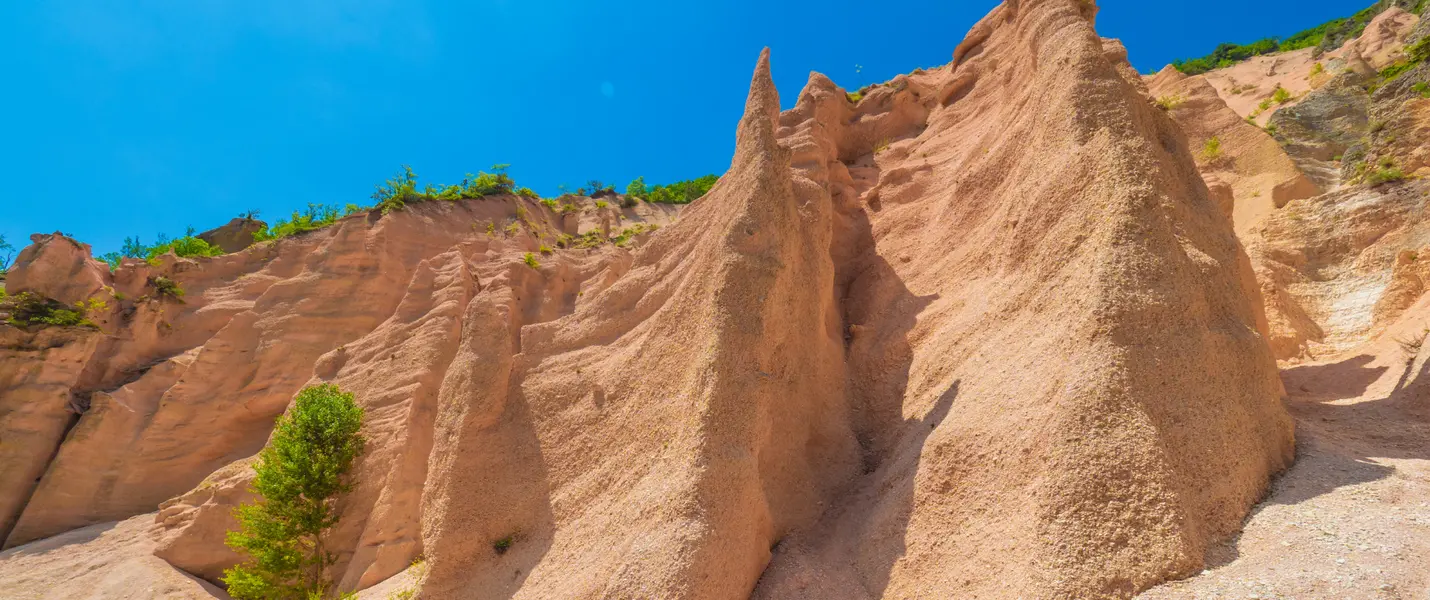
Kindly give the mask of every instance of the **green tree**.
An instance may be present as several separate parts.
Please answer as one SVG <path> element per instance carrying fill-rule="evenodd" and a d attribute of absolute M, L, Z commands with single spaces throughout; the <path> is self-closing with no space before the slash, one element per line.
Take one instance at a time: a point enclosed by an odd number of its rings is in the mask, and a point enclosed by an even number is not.
<path fill-rule="evenodd" d="M 228 532 L 227 545 L 250 556 L 249 561 L 225 571 L 223 579 L 231 596 L 240 600 L 302 600 L 322 598 L 329 591 L 325 571 L 337 559 L 325 546 L 324 534 L 339 521 L 335 509 L 336 497 L 352 488 L 345 475 L 365 447 L 360 431 L 364 410 L 354 402 L 354 396 L 331 384 L 308 387 L 299 393 L 290 412 L 279 418 L 270 443 L 261 451 L 255 465 L 256 477 L 252 489 L 261 497 L 256 503 L 243 505 L 235 511 L 241 529 Z"/>
<path fill-rule="evenodd" d="M 13 255 L 14 247 L 8 243 L 2 234 L 0 234 L 0 273 L 6 273 L 13 259 Z"/>

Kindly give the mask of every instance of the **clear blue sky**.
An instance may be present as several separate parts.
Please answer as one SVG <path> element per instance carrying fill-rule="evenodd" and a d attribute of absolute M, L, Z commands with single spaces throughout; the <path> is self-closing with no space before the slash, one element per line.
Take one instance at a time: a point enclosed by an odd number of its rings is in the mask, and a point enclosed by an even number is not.
<path fill-rule="evenodd" d="M 34 232 L 65 231 L 103 251 L 115 250 L 126 235 L 182 234 L 186 226 L 209 229 L 250 208 L 270 222 L 307 203 L 366 203 L 374 184 L 409 163 L 426 182 L 450 182 L 496 163 L 511 163 L 515 180 L 545 194 L 595 178 L 622 186 L 640 174 L 653 184 L 724 171 L 758 50 L 771 46 L 775 80 L 788 108 L 812 69 L 851 89 L 921 67 L 945 64 L 970 25 L 996 4 L 993 0 L 904 2 L 737 0 L 706 1 L 410 0 L 10 0 L 0 6 L 0 67 L 8 84 L 0 102 L 6 120 L 0 168 L 4 183 L 0 232 L 19 247 Z M 1124 40 L 1139 71 L 1155 70 L 1175 58 L 1205 54 L 1219 42 L 1288 34 L 1361 9 L 1372 0 L 1294 0 L 1167 2 L 1101 0 L 1100 34 Z"/>

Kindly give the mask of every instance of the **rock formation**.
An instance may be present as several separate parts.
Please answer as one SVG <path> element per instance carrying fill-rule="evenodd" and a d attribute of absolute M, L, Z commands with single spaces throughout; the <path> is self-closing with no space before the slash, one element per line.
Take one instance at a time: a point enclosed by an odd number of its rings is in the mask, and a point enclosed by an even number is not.
<path fill-rule="evenodd" d="M 87 307 L 94 327 L 0 326 L 0 564 L 0 589 L 39 590 L 42 582 L 77 581 L 114 596 L 134 592 L 118 582 L 159 581 L 149 597 L 214 598 L 221 571 L 243 558 L 223 545 L 233 507 L 250 500 L 251 461 L 298 389 L 327 381 L 354 393 L 366 411 L 367 446 L 329 542 L 340 558 L 329 574 L 342 590 L 391 590 L 411 583 L 420 598 L 1128 598 L 1173 579 L 1195 588 L 1212 557 L 1294 459 L 1295 437 L 1279 366 L 1373 346 L 1378 361 L 1430 319 L 1423 182 L 1365 183 L 1345 176 L 1338 151 L 1420 165 L 1420 101 L 1410 79 L 1366 93 L 1363 74 L 1309 75 L 1315 61 L 1367 64 L 1402 56 L 1414 16 L 1388 10 L 1345 50 L 1262 56 L 1257 87 L 1276 81 L 1301 96 L 1258 122 L 1282 123 L 1275 136 L 1246 121 L 1234 68 L 1189 78 L 1168 70 L 1144 81 L 1119 42 L 1097 36 L 1090 0 L 1007 0 L 975 25 L 943 66 L 898 76 L 855 99 L 817 72 L 782 113 L 767 50 L 758 57 L 729 169 L 708 194 L 682 210 L 606 197 L 561 211 L 520 196 L 414 203 L 400 211 L 355 213 L 326 228 L 209 258 L 126 261 L 113 272 L 66 236 L 36 236 L 11 273 L 8 288 Z M 631 247 L 540 248 L 590 231 L 610 235 L 635 222 Z M 1403 119 L 1386 126 L 1399 141 L 1371 133 L 1378 110 Z M 1404 395 L 1425 388 L 1410 372 L 1404 365 Z M 109 578 L 62 567 L 87 561 Z M 1291 376 L 1298 386 L 1324 385 L 1321 377 Z"/>
<path fill-rule="evenodd" d="M 267 228 L 264 222 L 253 218 L 241 217 L 233 219 L 223 226 L 200 233 L 196 237 L 213 246 L 219 247 L 226 253 L 238 252 L 254 244 L 254 234 Z"/>

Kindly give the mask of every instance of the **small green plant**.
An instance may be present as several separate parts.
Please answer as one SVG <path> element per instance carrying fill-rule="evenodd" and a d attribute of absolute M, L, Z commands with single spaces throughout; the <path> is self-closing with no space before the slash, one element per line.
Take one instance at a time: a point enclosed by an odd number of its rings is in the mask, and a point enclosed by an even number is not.
<path fill-rule="evenodd" d="M 148 279 L 148 284 L 155 289 L 156 293 L 160 298 L 167 297 L 178 300 L 184 297 L 185 293 L 179 284 L 168 277 L 160 276 L 155 276 Z"/>
<path fill-rule="evenodd" d="M 529 252 L 524 254 L 523 260 L 524 264 L 533 269 L 539 269 L 540 264 L 536 258 L 532 253 Z"/>
<path fill-rule="evenodd" d="M 499 555 L 503 555 L 514 545 L 516 534 L 512 534 L 504 537 L 493 542 L 493 550 Z"/>
<path fill-rule="evenodd" d="M 256 503 L 242 505 L 234 512 L 241 528 L 227 533 L 227 545 L 250 556 L 246 562 L 225 571 L 223 579 L 231 596 L 239 600 L 318 599 L 328 594 L 332 584 L 325 576 L 326 568 L 336 563 L 337 556 L 327 550 L 325 535 L 339 520 L 335 500 L 353 486 L 346 476 L 356 458 L 362 453 L 366 441 L 360 433 L 364 412 L 351 395 L 332 384 L 307 387 L 298 394 L 291 410 L 278 419 L 272 438 L 257 457 L 253 490 L 259 497 Z"/>
<path fill-rule="evenodd" d="M 603 209 L 608 207 L 610 205 L 604 201 L 596 201 L 594 206 L 598 209 Z"/>
<path fill-rule="evenodd" d="M 521 226 L 519 222 L 513 222 L 508 225 L 503 230 L 507 236 L 515 236 L 521 232 Z"/>
<path fill-rule="evenodd" d="M 554 199 L 544 199 L 539 202 L 545 206 L 552 209 L 556 209 L 559 203 Z"/>
<path fill-rule="evenodd" d="M 1314 63 L 1310 72 L 1310 76 L 1314 77 L 1315 76 L 1324 73 L 1325 71 L 1324 65 L 1319 62 Z"/>
<path fill-rule="evenodd" d="M 1277 126 L 1273 123 L 1269 123 L 1264 129 L 1267 133 L 1274 136 L 1278 131 Z"/>
<path fill-rule="evenodd" d="M 538 251 L 544 255 L 549 255 L 553 253 L 553 249 L 544 244 L 540 244 Z"/>
<path fill-rule="evenodd" d="M 1380 162 L 1377 168 L 1370 170 L 1365 176 L 1365 181 L 1370 185 L 1375 186 L 1402 181 L 1407 178 L 1391 157 L 1385 157 Z"/>
<path fill-rule="evenodd" d="M 863 94 L 862 89 L 861 91 L 851 92 L 846 92 L 846 98 L 849 103 L 857 105 L 863 98 Z"/>
<path fill-rule="evenodd" d="M 1275 89 L 1271 98 L 1272 102 L 1276 104 L 1283 104 L 1290 101 L 1292 97 L 1289 91 L 1278 85 Z"/>
<path fill-rule="evenodd" d="M 1180 106 L 1185 102 L 1185 98 L 1180 95 L 1173 95 L 1169 96 L 1163 96 L 1155 99 L 1154 104 L 1160 109 L 1164 111 L 1170 111 L 1174 110 Z"/>
<path fill-rule="evenodd" d="M 1208 162 L 1218 160 L 1223 154 L 1221 142 L 1218 136 L 1213 136 L 1204 143 L 1201 153 L 1202 158 Z"/>
<path fill-rule="evenodd" d="M 1423 98 L 1430 98 L 1430 83 L 1424 82 L 1420 82 L 1413 85 L 1411 89 L 1415 93 L 1419 95 Z"/>
<path fill-rule="evenodd" d="M 1383 131 L 1386 127 L 1386 122 L 1382 120 L 1378 120 L 1370 123 L 1369 128 L 1370 133 L 1374 134 Z"/>
<path fill-rule="evenodd" d="M 494 220 L 488 221 L 485 230 L 486 234 L 490 237 L 493 237 L 495 234 L 496 228 Z"/>

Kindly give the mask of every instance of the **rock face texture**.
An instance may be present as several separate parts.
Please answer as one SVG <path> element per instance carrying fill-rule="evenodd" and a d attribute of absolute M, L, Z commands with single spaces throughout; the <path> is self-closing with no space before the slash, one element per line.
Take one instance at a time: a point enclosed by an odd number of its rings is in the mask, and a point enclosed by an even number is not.
<path fill-rule="evenodd" d="M 1293 200 L 1314 196 L 1320 193 L 1320 187 L 1306 176 L 1273 138 L 1232 111 L 1217 93 L 1216 89 L 1201 76 L 1187 77 L 1168 67 L 1148 82 L 1150 94 L 1161 101 L 1186 134 L 1197 159 L 1199 169 L 1212 188 L 1217 182 L 1230 186 L 1233 197 L 1232 217 L 1237 233 L 1245 233 L 1265 219 L 1271 212 Z"/>
<path fill-rule="evenodd" d="M 223 226 L 201 233 L 195 236 L 211 245 L 221 248 L 225 253 L 234 253 L 253 245 L 254 241 L 253 234 L 266 229 L 266 224 L 262 221 L 256 219 L 239 217 L 232 220 Z"/>
<path fill-rule="evenodd" d="M 64 237 L 41 238 L 23 254 L 9 285 L 65 301 L 106 299 L 94 330 L 0 328 L 10 354 L 0 354 L 0 439 L 35 439 L 0 465 L 5 542 L 0 583 L 15 580 L 36 540 L 119 519 L 134 548 L 211 582 L 239 558 L 221 544 L 234 506 L 248 499 L 249 463 L 296 392 L 309 383 L 336 382 L 366 407 L 368 446 L 329 543 L 340 555 L 330 574 L 344 591 L 376 586 L 426 557 L 420 598 L 812 598 L 959 597 L 1120 598 L 1203 569 L 1206 549 L 1231 535 L 1293 455 L 1293 437 L 1256 276 L 1223 205 L 1247 190 L 1283 190 L 1309 184 L 1202 83 L 1177 82 L 1237 148 L 1214 197 L 1193 157 L 1202 141 L 1153 103 L 1120 44 L 1094 33 L 1095 5 L 1085 0 L 1017 0 L 999 5 L 954 48 L 952 64 L 892 79 L 853 104 L 829 78 L 813 73 L 792 109 L 781 114 L 767 51 L 755 68 L 730 168 L 708 195 L 674 215 L 650 206 L 561 214 L 521 197 L 415 204 L 400 212 L 356 214 L 318 231 L 213 258 L 126 262 L 113 274 Z M 633 221 L 661 225 L 634 237 L 635 248 L 566 249 L 522 260 L 559 236 L 624 227 Z M 162 293 L 161 277 L 179 283 L 183 297 Z"/>

